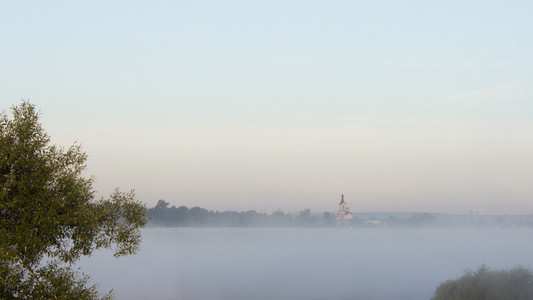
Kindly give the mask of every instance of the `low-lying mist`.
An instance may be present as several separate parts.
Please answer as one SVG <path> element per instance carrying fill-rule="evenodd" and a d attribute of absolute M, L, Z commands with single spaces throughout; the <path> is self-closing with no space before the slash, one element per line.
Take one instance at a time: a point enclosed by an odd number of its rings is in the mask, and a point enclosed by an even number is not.
<path fill-rule="evenodd" d="M 113 289 L 117 299 L 340 299 L 430 299 L 440 282 L 460 276 L 465 269 L 474 269 L 483 264 L 493 268 L 508 268 L 519 264 L 529 267 L 533 264 L 533 231 L 527 228 L 511 229 L 487 229 L 475 228 L 465 229 L 421 228 L 412 229 L 390 228 L 279 228 L 148 228 L 143 231 L 143 241 L 140 251 L 134 256 L 115 259 L 108 253 L 100 252 L 78 263 L 85 273 L 91 275 L 94 282 L 99 282 L 101 291 Z"/>

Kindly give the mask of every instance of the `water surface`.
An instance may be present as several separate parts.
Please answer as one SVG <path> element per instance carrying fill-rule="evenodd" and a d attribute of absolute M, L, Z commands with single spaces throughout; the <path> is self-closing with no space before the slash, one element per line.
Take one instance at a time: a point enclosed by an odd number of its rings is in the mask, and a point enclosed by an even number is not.
<path fill-rule="evenodd" d="M 83 271 L 92 276 L 93 281 L 100 282 L 100 290 L 114 289 L 115 297 L 121 299 L 296 299 L 430 299 L 436 287 L 443 281 L 461 276 L 465 269 L 475 269 L 482 264 L 495 268 L 508 268 L 519 264 L 529 267 L 533 266 L 533 229 L 426 229 L 370 228 L 285 229 L 171 228 L 148 228 L 143 230 L 143 243 L 137 255 L 116 259 L 108 252 L 102 251 L 80 262 Z"/>

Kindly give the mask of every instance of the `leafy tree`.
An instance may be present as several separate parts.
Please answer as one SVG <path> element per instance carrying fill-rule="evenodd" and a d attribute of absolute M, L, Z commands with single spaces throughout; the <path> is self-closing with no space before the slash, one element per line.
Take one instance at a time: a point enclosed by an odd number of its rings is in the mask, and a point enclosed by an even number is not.
<path fill-rule="evenodd" d="M 300 211 L 300 218 L 305 221 L 310 217 L 311 211 L 310 209 L 302 209 L 304 210 Z"/>
<path fill-rule="evenodd" d="M 160 199 L 152 210 L 147 211 L 147 217 L 148 217 L 153 220 L 159 225 L 165 224 L 167 220 L 168 208 L 169 203 L 161 199 Z"/>
<path fill-rule="evenodd" d="M 284 213 L 280 208 L 272 213 L 269 219 L 269 225 L 274 226 L 286 226 L 291 225 L 292 220 L 292 216 L 288 213 Z"/>
<path fill-rule="evenodd" d="M 438 218 L 433 215 L 429 213 L 418 213 L 414 215 L 413 215 L 409 221 L 408 219 L 408 223 L 415 226 L 423 226 L 436 225 L 438 222 Z"/>
<path fill-rule="evenodd" d="M 533 274 L 531 270 L 520 266 L 507 270 L 490 270 L 487 266 L 482 266 L 476 271 L 467 271 L 461 278 L 454 280 L 449 280 L 441 284 L 436 290 L 433 300 L 502 300 L 509 299 L 520 300 L 533 299 Z"/>
<path fill-rule="evenodd" d="M 329 212 L 324 212 L 322 219 L 322 222 L 324 226 L 331 227 L 335 225 L 336 217 Z"/>
<path fill-rule="evenodd" d="M 94 200 L 93 179 L 81 176 L 86 167 L 86 155 L 77 143 L 66 149 L 51 145 L 50 138 L 41 126 L 35 106 L 26 101 L 12 108 L 12 120 L 3 112 L 0 117 L 0 298 L 5 299 L 21 298 L 26 299 L 91 299 L 99 297 L 96 287 L 88 285 L 88 277 L 79 275 L 70 268 L 70 264 L 100 248 L 114 248 L 114 256 L 132 254 L 138 249 L 141 238 L 140 229 L 146 222 L 144 206 L 135 200 L 133 192 L 125 193 L 115 190 L 109 199 Z"/>

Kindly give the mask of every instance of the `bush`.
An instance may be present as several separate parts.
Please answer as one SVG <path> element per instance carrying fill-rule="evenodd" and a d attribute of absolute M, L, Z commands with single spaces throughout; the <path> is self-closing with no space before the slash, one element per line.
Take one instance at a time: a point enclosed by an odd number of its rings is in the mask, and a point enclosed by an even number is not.
<path fill-rule="evenodd" d="M 441 284 L 436 290 L 433 300 L 482 300 L 496 300 L 511 299 L 515 300 L 528 299 L 533 299 L 533 274 L 531 270 L 524 267 L 518 266 L 508 270 L 490 270 L 487 266 L 483 265 L 476 271 L 467 271 L 461 278 L 454 280 L 449 280 Z"/>

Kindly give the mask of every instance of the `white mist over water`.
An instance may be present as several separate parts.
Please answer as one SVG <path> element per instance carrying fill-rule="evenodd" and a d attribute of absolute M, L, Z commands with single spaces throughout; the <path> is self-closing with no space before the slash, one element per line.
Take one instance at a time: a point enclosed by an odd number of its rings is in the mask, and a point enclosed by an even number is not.
<path fill-rule="evenodd" d="M 148 228 L 143 230 L 143 243 L 137 255 L 114 259 L 111 253 L 103 251 L 81 261 L 79 265 L 84 272 L 91 275 L 94 282 L 99 282 L 101 291 L 114 290 L 117 299 L 204 299 L 208 300 L 227 299 L 430 299 L 435 289 L 441 282 L 461 276 L 465 269 L 475 269 L 482 264 L 495 268 L 509 268 L 519 264 L 529 267 L 533 266 L 533 229 L 402 229 L 394 228 L 355 229 L 333 228 L 324 229 L 216 228 Z"/>

